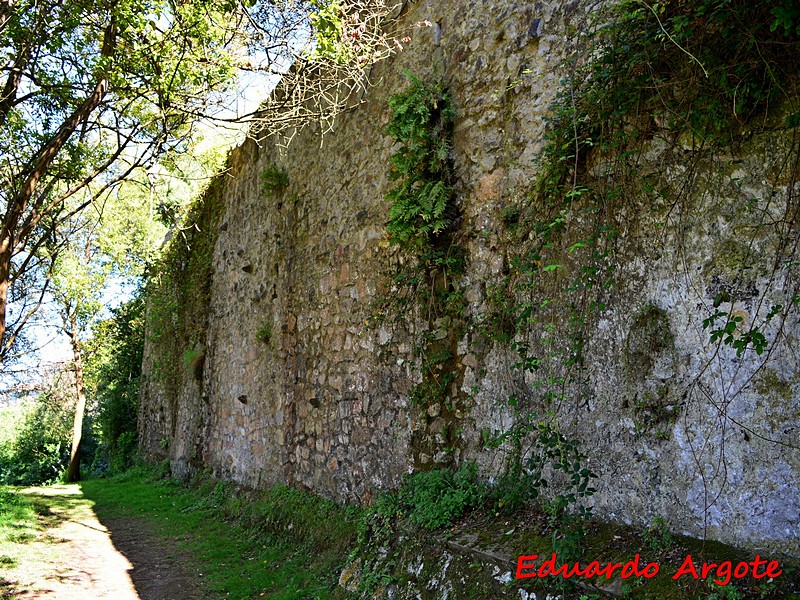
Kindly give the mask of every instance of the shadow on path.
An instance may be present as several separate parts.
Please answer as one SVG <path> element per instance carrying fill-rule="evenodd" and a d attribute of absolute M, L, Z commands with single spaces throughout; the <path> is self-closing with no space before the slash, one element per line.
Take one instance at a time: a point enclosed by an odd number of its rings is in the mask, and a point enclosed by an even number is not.
<path fill-rule="evenodd" d="M 191 566 L 191 557 L 179 551 L 176 544 L 156 537 L 152 533 L 146 523 L 138 519 L 125 517 L 103 517 L 101 512 L 100 520 L 110 533 L 111 540 L 118 551 L 122 553 L 133 566 L 129 574 L 140 600 L 205 600 L 206 596 L 201 590 L 197 576 Z"/>
<path fill-rule="evenodd" d="M 181 550 L 178 541 L 158 534 L 147 519 L 131 513 L 130 509 L 121 512 L 115 502 L 105 495 L 99 481 L 92 481 L 80 486 L 84 496 L 91 501 L 98 519 L 107 530 L 114 547 L 125 556 L 131 566 L 129 576 L 141 600 L 207 600 L 208 594 L 203 590 L 196 567 L 191 555 Z"/>
<path fill-rule="evenodd" d="M 16 490 L 22 501 L 29 502 L 33 510 L 12 519 L 0 533 L 0 598 L 75 600 L 103 599 L 126 600 L 199 600 L 207 598 L 192 571 L 190 558 L 178 550 L 176 542 L 153 535 L 144 521 L 136 518 L 110 517 L 97 518 L 92 498 L 82 492 L 78 485 L 57 485 Z"/>
<path fill-rule="evenodd" d="M 98 521 L 92 509 L 92 503 L 83 497 L 77 485 L 56 485 L 18 489 L 10 488 L 14 507 L 10 509 L 2 508 L 5 517 L 13 516 L 13 520 L 4 519 L 5 526 L 0 537 L 0 553 L 5 559 L 0 578 L 0 596 L 4 598 L 50 598 L 60 600 L 85 600 L 89 599 L 142 600 L 134 588 L 128 573 L 132 565 L 114 548 L 107 531 Z"/>

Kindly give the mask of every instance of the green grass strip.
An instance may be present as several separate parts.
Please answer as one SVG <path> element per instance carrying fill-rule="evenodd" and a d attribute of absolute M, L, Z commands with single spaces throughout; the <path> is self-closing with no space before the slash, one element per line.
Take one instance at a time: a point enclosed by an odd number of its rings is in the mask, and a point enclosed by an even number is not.
<path fill-rule="evenodd" d="M 190 487 L 169 479 L 159 479 L 147 468 L 138 468 L 111 479 L 86 481 L 81 484 L 84 495 L 95 503 L 95 511 L 100 519 L 130 518 L 140 520 L 154 536 L 175 541 L 179 548 L 192 556 L 212 598 L 324 599 L 333 597 L 341 567 L 356 539 L 357 509 L 345 509 L 321 498 L 282 486 L 259 492 L 241 492 L 224 483 L 207 480 Z"/>

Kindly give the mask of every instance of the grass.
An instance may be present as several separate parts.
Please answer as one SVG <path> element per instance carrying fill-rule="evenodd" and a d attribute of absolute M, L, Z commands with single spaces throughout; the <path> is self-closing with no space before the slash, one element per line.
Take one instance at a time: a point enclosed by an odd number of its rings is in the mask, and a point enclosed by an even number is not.
<path fill-rule="evenodd" d="M 155 536 L 177 541 L 181 550 L 193 556 L 210 597 L 225 598 L 323 599 L 332 597 L 341 567 L 356 539 L 356 523 L 360 514 L 354 509 L 344 509 L 320 498 L 281 486 L 258 492 L 236 492 L 228 485 L 208 479 L 195 480 L 194 486 L 185 486 L 173 480 L 158 478 L 152 469 L 138 468 L 112 479 L 81 482 L 83 494 L 95 503 L 95 509 L 101 521 L 122 518 L 140 519 Z"/>
<path fill-rule="evenodd" d="M 344 508 L 313 495 L 281 486 L 256 492 L 244 492 L 209 478 L 199 478 L 190 486 L 159 477 L 157 469 L 138 467 L 111 479 L 86 480 L 80 484 L 32 488 L 0 487 L 0 599 L 12 598 L 19 587 L 29 588 L 53 575 L 43 567 L 58 564 L 60 549 L 53 531 L 62 521 L 82 521 L 94 515 L 110 530 L 112 541 L 125 534 L 120 523 L 152 540 L 154 548 L 165 549 L 184 560 L 187 573 L 197 574 L 197 585 L 209 600 L 216 598 L 237 599 L 256 598 L 320 600 L 333 597 L 341 568 L 356 540 L 356 525 L 361 513 L 356 509 Z M 336 598 L 344 598 L 342 590 L 336 591 Z"/>
<path fill-rule="evenodd" d="M 92 515 L 91 502 L 81 497 L 76 485 L 59 485 L 42 488 L 25 488 L 0 485 L 0 599 L 17 597 L 14 590 L 19 584 L 25 588 L 47 576 L 49 565 L 55 563 L 60 552 L 59 539 L 53 537 L 50 532 L 66 520 L 80 521 Z"/>
<path fill-rule="evenodd" d="M 208 477 L 200 477 L 188 485 L 160 477 L 157 469 L 138 467 L 113 478 L 40 488 L 0 488 L 0 599 L 12 598 L 14 589 L 41 580 L 41 565 L 52 564 L 59 554 L 59 541 L 52 531 L 65 520 L 84 521 L 94 513 L 109 530 L 113 541 L 133 529 L 155 549 L 179 557 L 186 573 L 196 577 L 204 598 L 335 599 L 349 598 L 348 593 L 337 587 L 338 576 L 356 542 L 360 510 L 340 507 L 319 497 L 282 486 L 260 491 L 243 491 Z M 675 583 L 670 577 L 689 553 L 698 560 L 751 560 L 753 555 L 721 544 L 699 541 L 667 533 L 659 521 L 647 531 L 587 521 L 580 559 L 583 565 L 592 560 L 623 563 L 639 553 L 643 564 L 652 560 L 662 566 L 659 575 L 651 580 L 633 579 L 615 584 L 618 592 L 629 598 L 650 600 L 685 599 L 714 600 L 758 598 L 764 600 L 799 598 L 798 561 L 780 558 L 785 573 L 773 581 L 742 580 L 724 588 L 688 578 Z M 514 563 L 518 555 L 538 554 L 545 558 L 553 551 L 553 533 L 545 515 L 529 510 L 501 516 L 480 508 L 464 516 L 458 524 L 437 534 L 458 542 L 463 531 L 476 547 L 488 549 Z M 398 583 L 408 576 L 408 559 L 416 565 L 419 542 L 435 540 L 429 533 L 418 531 L 383 558 Z M 470 566 L 461 566 L 462 598 L 483 598 L 480 585 L 494 582 L 487 574 L 471 576 Z M 546 581 L 525 580 L 524 587 L 553 591 L 554 577 Z M 444 556 L 426 556 L 425 562 L 436 577 Z M 573 589 L 574 597 L 601 598 L 599 594 Z M 471 553 L 463 557 L 474 562 Z"/>
<path fill-rule="evenodd" d="M 0 566 L 5 574 L 10 569 L 15 567 L 25 558 L 16 546 L 28 539 L 37 535 L 39 528 L 36 518 L 36 511 L 32 502 L 5 487 L 0 490 Z"/>

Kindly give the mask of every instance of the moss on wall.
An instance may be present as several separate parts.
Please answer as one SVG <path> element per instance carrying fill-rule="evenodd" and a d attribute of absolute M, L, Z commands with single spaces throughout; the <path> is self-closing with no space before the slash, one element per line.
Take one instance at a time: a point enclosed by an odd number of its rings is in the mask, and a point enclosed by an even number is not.
<path fill-rule="evenodd" d="M 162 454 L 169 451 L 169 444 L 174 436 L 182 388 L 191 385 L 199 396 L 206 354 L 206 335 L 208 328 L 210 294 L 213 275 L 212 260 L 223 208 L 224 175 L 220 175 L 213 180 L 205 191 L 189 209 L 182 224 L 174 229 L 161 258 L 149 280 L 148 295 L 148 329 L 150 356 L 153 365 L 150 377 L 161 392 L 158 396 L 158 410 L 167 430 L 162 429 L 158 447 L 144 448 L 147 453 Z M 154 408 L 144 401 L 141 410 L 148 411 Z M 202 414 L 196 410 L 196 423 L 202 424 Z M 198 458 L 196 450 L 191 455 Z"/>
<path fill-rule="evenodd" d="M 626 369 L 630 378 L 641 378 L 651 371 L 659 354 L 674 347 L 674 336 L 670 328 L 669 317 L 663 309 L 652 304 L 648 304 L 636 312 L 627 338 L 623 355 Z"/>
<path fill-rule="evenodd" d="M 798 138 L 791 107 L 775 111 L 777 89 L 789 89 L 800 44 L 777 45 L 759 4 L 755 29 L 733 29 L 727 17 L 752 14 L 750 3 L 690 0 L 665 4 L 661 23 L 645 3 L 629 1 L 593 30 L 578 3 L 555 0 L 533 5 L 487 1 L 456 5 L 422 2 L 408 8 L 440 32 L 375 71 L 377 87 L 323 139 L 301 131 L 285 151 L 248 142 L 235 153 L 238 166 L 226 192 L 229 230 L 216 241 L 215 215 L 223 206 L 213 190 L 196 206 L 186 226 L 176 233 L 152 288 L 153 351 L 169 416 L 168 440 L 179 422 L 185 447 L 201 443 L 190 436 L 207 432 L 202 453 L 180 448 L 181 455 L 201 458 L 220 475 L 253 486 L 273 477 L 348 500 L 367 502 L 376 489 L 396 485 L 403 471 L 474 459 L 488 477 L 521 474 L 542 425 L 582 444 L 588 465 L 599 472 L 595 514 L 645 523 L 662 514 L 674 529 L 707 533 L 725 540 L 787 547 L 798 538 L 787 526 L 800 504 L 761 484 L 771 477 L 796 490 L 799 474 L 796 447 L 777 465 L 773 437 L 789 448 L 798 412 L 791 406 L 767 423 L 752 407 L 787 396 L 782 387 L 740 385 L 770 359 L 784 378 L 796 369 L 785 357 L 796 354 L 797 255 L 798 208 L 795 176 Z M 400 203 L 411 215 L 394 234 L 423 241 L 402 257 L 386 232 L 386 194 L 396 140 L 386 134 L 389 94 L 406 86 L 401 66 L 431 81 L 430 47 L 449 59 L 445 72 L 458 113 L 451 148 L 440 149 L 449 172 L 443 212 L 418 213 L 415 202 Z M 724 51 L 747 50 L 755 32 L 780 55 L 763 88 L 759 70 L 733 73 L 713 55 L 723 29 L 731 29 Z M 387 285 L 400 290 L 392 316 L 370 328 L 370 309 L 394 260 L 404 266 Z M 701 65 L 666 38 L 661 27 L 683 28 L 679 42 L 696 53 Z M 208 320 L 213 244 L 219 266 Z M 731 478 L 713 471 L 721 463 L 731 470 Z M 726 499 L 712 506 L 702 503 L 710 496 Z M 710 82 L 701 68 L 716 69 Z"/>

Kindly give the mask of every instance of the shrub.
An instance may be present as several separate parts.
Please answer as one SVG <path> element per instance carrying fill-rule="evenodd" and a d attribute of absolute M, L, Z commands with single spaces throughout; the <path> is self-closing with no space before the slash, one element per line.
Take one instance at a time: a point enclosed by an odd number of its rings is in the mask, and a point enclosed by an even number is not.
<path fill-rule="evenodd" d="M 288 176 L 286 172 L 275 165 L 267 167 L 261 174 L 262 190 L 265 194 L 271 194 L 283 191 L 289 182 Z"/>
<path fill-rule="evenodd" d="M 429 530 L 434 530 L 453 523 L 467 511 L 481 505 L 486 495 L 486 487 L 477 480 L 477 469 L 474 463 L 467 463 L 457 471 L 441 469 L 417 473 L 406 477 L 398 493 L 398 505 L 401 511 L 406 514 L 413 525 Z"/>

